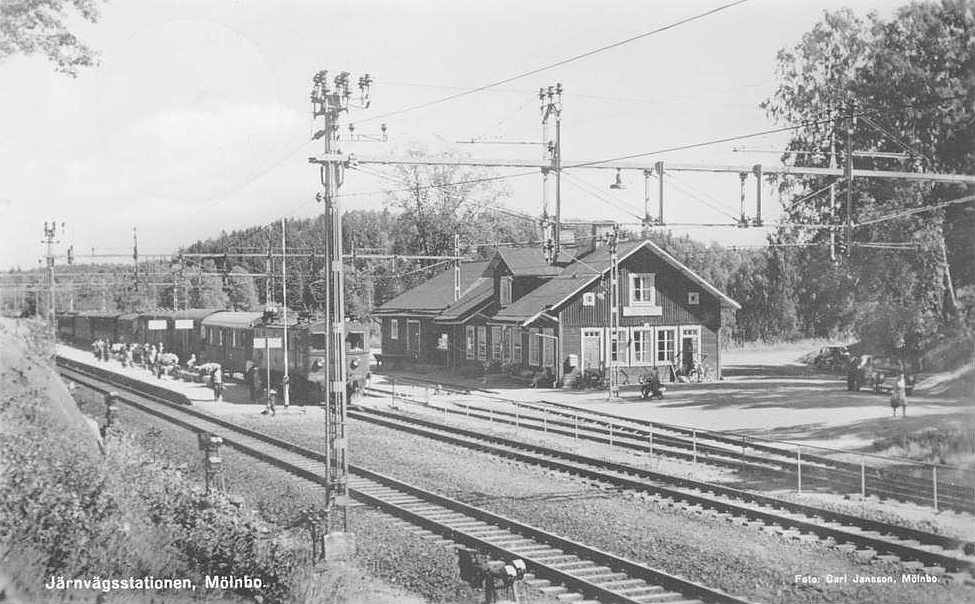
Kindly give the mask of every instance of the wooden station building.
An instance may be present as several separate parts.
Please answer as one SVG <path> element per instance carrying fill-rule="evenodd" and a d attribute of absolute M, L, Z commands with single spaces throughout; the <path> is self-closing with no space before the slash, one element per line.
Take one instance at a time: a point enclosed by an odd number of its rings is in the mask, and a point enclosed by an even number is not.
<path fill-rule="evenodd" d="M 722 309 L 737 309 L 741 306 L 648 239 L 618 243 L 618 336 L 614 342 L 609 327 L 611 252 L 603 245 L 565 252 L 565 261 L 546 265 L 540 248 L 498 249 L 491 261 L 461 263 L 460 296 L 455 301 L 453 269 L 445 271 L 380 306 L 375 312 L 381 323 L 383 353 L 452 368 L 473 364 L 501 367 L 511 365 L 538 370 L 549 369 L 557 381 L 574 366 L 585 368 L 606 368 L 612 355 L 625 370 L 705 362 L 721 377 L 720 336 Z"/>

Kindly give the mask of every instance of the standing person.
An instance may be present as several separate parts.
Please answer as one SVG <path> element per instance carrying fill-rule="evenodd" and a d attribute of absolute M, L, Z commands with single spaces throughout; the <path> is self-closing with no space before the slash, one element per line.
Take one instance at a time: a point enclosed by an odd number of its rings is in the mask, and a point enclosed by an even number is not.
<path fill-rule="evenodd" d="M 906 417 L 906 381 L 904 373 L 899 373 L 891 394 L 891 400 L 890 404 L 893 409 L 893 416 L 896 417 L 897 410 L 898 406 L 902 408 L 902 417 Z"/>
<path fill-rule="evenodd" d="M 224 387 L 223 383 L 222 370 L 220 366 L 219 366 L 214 369 L 212 376 L 214 395 L 214 400 L 219 402 L 222 401 L 223 391 Z"/>
<path fill-rule="evenodd" d="M 258 403 L 262 392 L 262 381 L 260 367 L 256 364 L 251 367 L 249 378 L 248 380 L 250 389 L 250 399 L 252 403 Z"/>
<path fill-rule="evenodd" d="M 126 345 L 124 353 L 123 367 L 129 367 L 133 365 L 133 351 L 134 345 Z"/>
<path fill-rule="evenodd" d="M 850 360 L 847 373 L 847 387 L 848 391 L 858 391 L 859 387 L 860 357 L 855 357 Z"/>

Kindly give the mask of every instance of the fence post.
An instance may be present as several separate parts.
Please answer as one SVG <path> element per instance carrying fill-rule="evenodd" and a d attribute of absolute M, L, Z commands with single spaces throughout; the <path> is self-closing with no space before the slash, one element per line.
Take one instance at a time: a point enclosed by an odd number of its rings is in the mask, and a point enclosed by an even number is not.
<path fill-rule="evenodd" d="M 547 432 L 547 417 L 543 415 L 542 419 L 543 431 L 543 432 Z"/>
<path fill-rule="evenodd" d="M 797 469 L 797 492 L 801 494 L 802 490 L 802 484 L 801 461 L 801 445 L 797 445 L 796 449 Z"/>
<path fill-rule="evenodd" d="M 514 415 L 516 429 L 520 427 L 520 421 L 518 407 L 516 407 L 515 410 Z"/>
<path fill-rule="evenodd" d="M 745 437 L 744 433 L 741 437 L 741 454 L 740 463 L 744 463 L 746 445 L 745 442 Z"/>
<path fill-rule="evenodd" d="M 614 426 L 612 422 L 611 421 L 608 425 L 608 429 L 609 445 L 612 446 L 614 445 Z"/>
<path fill-rule="evenodd" d="M 431 405 L 430 404 L 430 393 L 429 386 L 424 386 L 425 392 L 425 401 L 427 406 Z"/>
<path fill-rule="evenodd" d="M 653 438 L 654 436 L 654 426 L 652 421 L 649 426 L 649 453 L 652 461 L 654 450 L 653 452 L 654 446 Z"/>
<path fill-rule="evenodd" d="M 933 488 L 933 498 L 934 508 L 937 513 L 938 511 L 938 495 L 937 472 L 937 466 L 932 466 Z"/>
<path fill-rule="evenodd" d="M 396 381 L 394 376 L 391 381 L 391 406 L 395 408 L 396 394 Z"/>
<path fill-rule="evenodd" d="M 493 415 L 493 408 L 489 407 L 488 410 L 488 414 L 489 422 L 492 422 L 492 424 L 494 420 Z"/>
<path fill-rule="evenodd" d="M 696 430 L 692 430 L 692 436 L 693 458 L 693 462 L 697 463 L 697 434 Z"/>
<path fill-rule="evenodd" d="M 579 439 L 579 417 L 577 412 L 575 415 L 574 413 L 574 435 L 575 439 Z"/>
<path fill-rule="evenodd" d="M 863 456 L 861 456 L 861 501 L 865 500 L 865 460 Z"/>

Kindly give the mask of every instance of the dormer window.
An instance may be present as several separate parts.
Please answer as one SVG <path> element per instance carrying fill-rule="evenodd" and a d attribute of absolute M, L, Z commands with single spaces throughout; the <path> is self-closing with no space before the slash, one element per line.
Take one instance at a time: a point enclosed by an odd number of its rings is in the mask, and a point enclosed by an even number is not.
<path fill-rule="evenodd" d="M 511 304 L 512 298 L 512 277 L 508 276 L 505 276 L 500 278 L 500 304 L 503 306 Z"/>

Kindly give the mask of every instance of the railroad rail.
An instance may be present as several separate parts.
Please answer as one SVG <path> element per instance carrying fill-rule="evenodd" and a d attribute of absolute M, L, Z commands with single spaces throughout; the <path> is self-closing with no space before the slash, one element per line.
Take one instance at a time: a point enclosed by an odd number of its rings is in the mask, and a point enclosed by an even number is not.
<path fill-rule="evenodd" d="M 617 488 L 649 494 L 696 509 L 712 510 L 716 513 L 794 532 L 797 536 L 804 533 L 841 544 L 851 544 L 860 549 L 891 556 L 890 561 L 899 561 L 907 567 L 935 574 L 947 571 L 975 574 L 975 557 L 964 552 L 973 545 L 957 539 L 767 496 L 734 488 L 677 477 L 625 464 L 598 459 L 533 443 L 495 436 L 434 421 L 376 409 L 358 408 L 350 412 L 350 417 L 372 423 L 578 476 Z"/>
<path fill-rule="evenodd" d="M 478 397 L 488 401 L 500 402 L 548 416 L 553 419 L 457 401 L 452 404 L 465 410 L 447 409 L 447 413 L 457 413 L 526 428 L 564 434 L 569 429 L 574 437 L 637 450 L 648 450 L 648 440 L 652 437 L 656 451 L 665 456 L 726 467 L 776 472 L 798 482 L 840 493 L 856 493 L 923 505 L 975 514 L 975 487 L 958 483 L 943 473 L 931 480 L 911 476 L 896 467 L 885 467 L 847 462 L 801 450 L 790 450 L 761 442 L 743 435 L 700 429 L 626 417 L 550 401 L 527 402 L 498 396 L 490 391 L 471 389 L 415 378 L 403 380 L 397 376 L 397 381 L 427 387 L 438 386 L 444 391 Z M 390 396 L 393 391 L 373 388 Z M 397 392 L 396 397 L 407 398 L 403 392 Z"/>
<path fill-rule="evenodd" d="M 490 552 L 495 557 L 506 559 L 522 558 L 534 575 L 556 585 L 542 586 L 542 590 L 554 596 L 574 592 L 597 601 L 642 604 L 650 602 L 722 602 L 746 604 L 745 600 L 706 586 L 647 566 L 403 482 L 359 466 L 350 465 L 350 495 L 355 499 L 420 527 L 449 541 Z M 227 445 L 291 474 L 319 485 L 324 483 L 325 456 L 318 452 L 205 413 L 189 406 L 185 397 L 177 392 L 99 368 L 58 357 L 59 373 L 79 384 L 99 392 L 115 388 L 126 391 L 119 401 L 192 431 L 219 434 Z"/>

